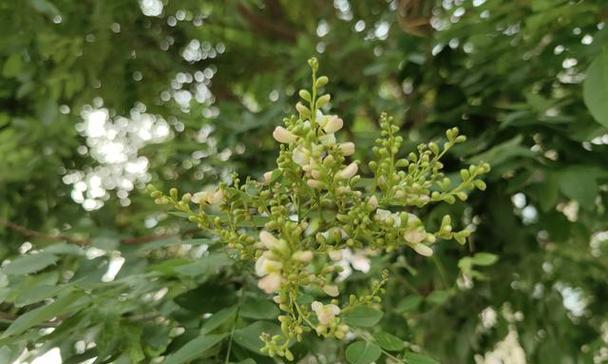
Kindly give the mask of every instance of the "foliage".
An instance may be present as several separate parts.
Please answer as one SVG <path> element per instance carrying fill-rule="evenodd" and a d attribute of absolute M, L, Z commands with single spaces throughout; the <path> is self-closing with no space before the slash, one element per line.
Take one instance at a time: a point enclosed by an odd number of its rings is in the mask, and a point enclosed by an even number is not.
<path fill-rule="evenodd" d="M 362 273 L 363 255 L 350 254 L 343 271 L 352 273 L 339 287 L 340 292 L 360 292 L 387 267 L 389 275 L 377 313 L 343 315 L 346 321 L 364 323 L 360 340 L 344 343 L 308 335 L 289 349 L 296 358 L 332 362 L 376 357 L 376 345 L 392 355 L 402 353 L 408 362 L 472 363 L 498 354 L 506 342 L 530 363 L 597 362 L 605 361 L 606 181 L 606 131 L 605 88 L 606 6 L 604 1 L 373 1 L 163 1 L 156 14 L 144 6 L 158 2 L 32 0 L 0 3 L 0 189 L 0 255 L 3 262 L 0 277 L 1 362 L 11 362 L 27 348 L 31 358 L 57 346 L 67 364 L 97 357 L 99 362 L 146 362 L 162 356 L 175 362 L 210 362 L 214 358 L 270 362 L 258 353 L 261 332 L 280 333 L 277 308 L 254 287 L 253 273 L 216 239 L 193 228 L 192 223 L 161 211 L 141 190 L 148 181 L 162 190 L 199 191 L 230 183 L 232 171 L 263 181 L 263 173 L 273 167 L 277 156 L 272 131 L 309 77 L 300 65 L 314 53 L 332 79 L 325 91 L 334 95 L 327 105 L 345 120 L 339 143 L 355 142 L 359 174 L 394 177 L 391 187 L 412 182 L 391 174 L 390 166 L 365 163 L 383 157 L 374 153 L 375 139 L 383 130 L 376 116 L 387 110 L 403 141 L 396 159 L 407 159 L 420 143 L 430 141 L 456 126 L 469 140 L 454 146 L 442 161 L 446 176 L 455 181 L 466 165 L 488 161 L 493 167 L 484 178 L 487 189 L 455 203 L 408 206 L 430 231 L 438 231 L 444 215 L 451 215 L 451 224 L 474 229 L 467 245 L 435 244 L 428 259 L 405 247 L 371 257 L 370 272 Z M 167 137 L 139 145 L 132 158 L 146 157 L 148 170 L 127 190 L 105 184 L 103 197 L 83 196 L 104 204 L 87 211 L 76 200 L 74 175 L 90 176 L 118 166 L 94 154 L 97 140 L 81 130 L 88 111 L 107 111 L 106 126 L 116 128 L 128 121 L 154 120 L 168 124 Z M 362 179 L 353 187 L 367 194 L 372 180 Z M 115 278 L 107 269 L 123 263 Z M 197 90 L 205 90 L 206 98 L 195 98 Z M 185 104 L 183 91 L 194 96 Z"/>

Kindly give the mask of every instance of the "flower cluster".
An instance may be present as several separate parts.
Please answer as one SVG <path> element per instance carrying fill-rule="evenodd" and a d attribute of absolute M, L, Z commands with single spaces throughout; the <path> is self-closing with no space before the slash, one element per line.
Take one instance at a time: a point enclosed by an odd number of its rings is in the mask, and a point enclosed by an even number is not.
<path fill-rule="evenodd" d="M 265 353 L 293 359 L 289 347 L 307 332 L 314 332 L 319 336 L 343 339 L 350 330 L 339 315 L 359 305 L 378 304 L 387 276 L 373 281 L 368 294 L 350 294 L 346 300 L 341 292 L 344 277 L 339 275 L 344 270 L 343 253 L 348 252 L 351 257 L 395 251 L 406 247 L 423 256 L 431 256 L 437 239 L 453 239 L 464 243 L 471 230 L 454 231 L 450 216 L 444 216 L 439 231 L 429 232 L 413 212 L 415 208 L 442 201 L 449 203 L 466 199 L 468 192 L 475 188 L 484 190 L 485 185 L 478 177 L 490 170 L 486 163 L 461 170 L 462 181 L 458 184 L 443 174 L 441 158 L 452 146 L 465 140 L 456 129 L 448 130 L 443 147 L 435 143 L 424 144 L 403 159 L 399 155 L 403 140 L 391 118 L 386 115 L 381 116 L 381 135 L 374 148 L 375 160 L 369 163 L 374 178 L 362 179 L 360 175 L 360 162 L 352 159 L 355 152 L 355 143 L 338 141 L 336 134 L 345 124 L 340 117 L 323 113 L 331 96 L 317 94 L 329 82 L 326 76 L 317 77 L 318 62 L 314 58 L 309 61 L 312 71 L 312 90 L 298 92 L 303 101 L 296 105 L 297 115 L 284 119 L 284 126 L 277 127 L 271 135 L 281 145 L 276 169 L 266 172 L 260 182 L 249 178 L 243 184 L 237 176 L 230 185 L 223 184 L 214 190 L 179 196 L 174 188 L 167 196 L 152 187 L 151 192 L 157 203 L 170 205 L 182 212 L 202 229 L 215 234 L 243 260 L 254 264 L 258 287 L 272 297 L 282 312 L 278 319 L 281 324 L 282 335 L 263 335 Z M 314 299 L 305 303 L 304 296 Z"/>

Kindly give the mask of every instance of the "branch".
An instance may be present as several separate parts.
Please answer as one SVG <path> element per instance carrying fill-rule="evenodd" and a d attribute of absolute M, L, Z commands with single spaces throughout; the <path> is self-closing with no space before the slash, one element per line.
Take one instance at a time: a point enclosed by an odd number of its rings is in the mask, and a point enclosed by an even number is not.
<path fill-rule="evenodd" d="M 86 245 L 90 243 L 90 240 L 86 239 L 82 239 L 67 235 L 62 234 L 58 234 L 52 235 L 37 231 L 29 229 L 26 227 L 0 218 L 0 224 L 27 237 L 40 239 L 44 240 L 61 241 L 66 241 L 78 245 Z"/>
<path fill-rule="evenodd" d="M 43 240 L 60 241 L 64 241 L 81 246 L 90 245 L 92 240 L 79 238 L 73 236 L 62 234 L 49 234 L 38 231 L 32 230 L 24 226 L 2 219 L 0 219 L 0 225 L 7 227 L 7 228 L 17 232 L 28 238 L 34 238 Z M 190 234 L 199 230 L 197 229 L 190 229 L 183 232 L 162 234 L 156 234 L 140 236 L 138 237 L 124 238 L 120 240 L 120 244 L 131 245 L 144 244 L 150 242 L 171 238 L 184 234 Z"/>

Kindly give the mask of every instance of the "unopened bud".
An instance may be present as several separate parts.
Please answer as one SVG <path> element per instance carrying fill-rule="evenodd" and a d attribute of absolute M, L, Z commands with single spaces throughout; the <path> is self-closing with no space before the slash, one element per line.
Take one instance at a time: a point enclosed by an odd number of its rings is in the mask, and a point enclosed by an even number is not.
<path fill-rule="evenodd" d="M 297 140 L 297 136 L 288 130 L 283 127 L 279 126 L 277 127 L 276 127 L 272 134 L 274 139 L 281 143 L 292 143 L 296 141 Z"/>
<path fill-rule="evenodd" d="M 336 178 L 341 179 L 349 179 L 356 175 L 358 168 L 357 163 L 353 162 L 343 169 L 336 174 Z"/>
<path fill-rule="evenodd" d="M 427 245 L 421 244 L 420 243 L 413 246 L 414 250 L 419 254 L 425 256 L 432 256 L 433 254 L 433 249 Z"/>
<path fill-rule="evenodd" d="M 343 143 L 339 143 L 338 147 L 344 156 L 350 156 L 354 154 L 355 150 L 355 144 L 351 142 L 347 142 Z"/>

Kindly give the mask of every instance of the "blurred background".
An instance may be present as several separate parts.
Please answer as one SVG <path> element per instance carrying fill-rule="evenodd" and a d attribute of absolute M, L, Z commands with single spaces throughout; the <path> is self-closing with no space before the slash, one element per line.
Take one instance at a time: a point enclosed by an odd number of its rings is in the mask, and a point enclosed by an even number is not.
<path fill-rule="evenodd" d="M 423 212 L 432 225 L 448 212 L 477 228 L 469 247 L 441 243 L 432 264 L 404 253 L 391 256 L 392 276 L 386 303 L 394 315 L 385 319 L 393 333 L 420 347 L 442 363 L 608 363 L 608 258 L 608 98 L 607 4 L 602 0 L 458 0 L 292 1 L 116 0 L 94 1 L 52 0 L 4 1 L 0 1 L 0 245 L 0 331 L 76 281 L 88 283 L 86 296 L 69 298 L 61 309 L 0 337 L 0 363 L 27 362 L 43 352 L 72 364 L 105 357 L 116 363 L 138 362 L 177 350 L 195 321 L 196 304 L 205 294 L 192 288 L 207 282 L 228 281 L 236 268 L 214 256 L 212 269 L 195 262 L 210 256 L 191 225 L 164 212 L 142 190 L 147 183 L 194 192 L 229 178 L 233 172 L 258 178 L 272 166 L 278 153 L 270 131 L 294 110 L 298 89 L 310 87 L 306 60 L 315 54 L 328 77 L 332 110 L 346 120 L 343 137 L 358 143 L 357 157 L 365 162 L 378 129 L 378 115 L 385 110 L 396 118 L 406 142 L 406 152 L 456 126 L 470 139 L 449 156 L 445 167 L 455 172 L 464 163 L 486 161 L 492 164 L 486 193 L 474 193 L 466 203 L 429 208 Z M 481 251 L 497 255 L 497 263 L 464 270 L 460 258 Z M 153 312 L 172 318 L 172 326 L 132 319 Z M 39 322 L 65 315 L 72 317 L 46 333 Z M 363 273 L 353 273 L 354 280 L 366 281 Z M 186 331 L 185 337 L 172 331 L 178 327 Z M 49 355 L 35 364 L 52 363 Z"/>

